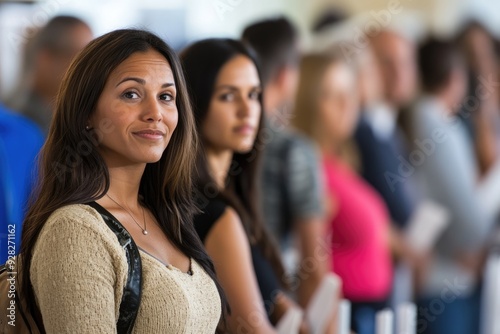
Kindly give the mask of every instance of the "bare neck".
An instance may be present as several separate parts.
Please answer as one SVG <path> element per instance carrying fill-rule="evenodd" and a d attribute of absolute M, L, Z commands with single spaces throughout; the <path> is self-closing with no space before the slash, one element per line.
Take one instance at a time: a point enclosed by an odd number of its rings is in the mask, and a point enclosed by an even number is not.
<path fill-rule="evenodd" d="M 107 195 L 120 204 L 134 210 L 139 207 L 139 192 L 140 182 L 145 169 L 146 164 L 136 164 L 138 165 L 120 166 L 108 166 L 110 181 L 110 186 Z"/>
<path fill-rule="evenodd" d="M 275 114 L 278 109 L 281 108 L 284 103 L 282 93 L 280 90 L 278 85 L 272 82 L 265 87 L 264 98 L 264 107 L 266 112 L 268 116 Z"/>
<path fill-rule="evenodd" d="M 229 150 L 216 150 L 211 148 L 207 148 L 206 153 L 209 171 L 216 183 L 219 189 L 224 189 L 226 185 L 226 178 L 227 178 L 233 155 L 233 152 Z"/>
<path fill-rule="evenodd" d="M 458 104 L 455 100 L 453 96 L 453 92 L 450 91 L 445 89 L 436 94 L 435 95 L 435 96 L 440 103 L 445 107 L 446 113 L 450 115 L 455 113 Z"/>

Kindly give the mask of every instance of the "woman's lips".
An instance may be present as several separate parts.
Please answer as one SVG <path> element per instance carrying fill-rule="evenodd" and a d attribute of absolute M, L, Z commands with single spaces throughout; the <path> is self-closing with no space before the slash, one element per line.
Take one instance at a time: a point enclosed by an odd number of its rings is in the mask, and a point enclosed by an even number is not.
<path fill-rule="evenodd" d="M 141 138 L 151 140 L 157 140 L 161 139 L 165 136 L 165 132 L 159 130 L 155 130 L 147 129 L 149 130 L 144 130 L 133 132 L 133 134 Z"/>
<path fill-rule="evenodd" d="M 255 127 L 250 125 L 243 125 L 235 128 L 234 130 L 236 133 L 246 135 L 250 135 L 254 133 L 255 131 Z"/>

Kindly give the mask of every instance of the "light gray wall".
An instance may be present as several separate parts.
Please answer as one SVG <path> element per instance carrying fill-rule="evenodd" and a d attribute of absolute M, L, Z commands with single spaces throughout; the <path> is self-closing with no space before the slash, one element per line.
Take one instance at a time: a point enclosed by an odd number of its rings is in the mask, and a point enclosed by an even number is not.
<path fill-rule="evenodd" d="M 376 14 L 387 10 L 395 4 L 403 10 L 391 16 L 391 23 L 407 21 L 406 17 L 411 14 L 425 28 L 444 34 L 453 33 L 468 14 L 481 18 L 496 32 L 500 32 L 500 22 L 497 18 L 500 11 L 500 1 L 496 0 L 318 0 L 136 0 L 41 0 L 35 5 L 0 5 L 0 96 L 5 95 L 15 84 L 18 74 L 22 43 L 31 33 L 25 28 L 31 25 L 40 26 L 52 16 L 63 13 L 77 15 L 88 22 L 97 36 L 114 29 L 125 27 L 141 27 L 148 28 L 158 33 L 179 48 L 186 42 L 205 37 L 224 36 L 237 38 L 248 23 L 266 17 L 283 14 L 292 19 L 299 27 L 307 44 L 311 42 L 309 30 L 312 23 L 326 6 L 333 4 L 352 14 L 364 13 L 373 20 Z M 363 24 L 358 25 L 363 30 Z M 147 14 L 154 12 L 153 16 Z"/>

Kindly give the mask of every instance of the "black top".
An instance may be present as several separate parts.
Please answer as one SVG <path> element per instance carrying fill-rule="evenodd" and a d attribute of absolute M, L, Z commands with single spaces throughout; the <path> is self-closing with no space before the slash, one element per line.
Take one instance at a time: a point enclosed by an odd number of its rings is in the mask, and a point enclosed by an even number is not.
<path fill-rule="evenodd" d="M 279 281 L 275 274 L 270 262 L 265 258 L 259 247 L 251 245 L 251 254 L 254 268 L 260 291 L 269 317 L 277 294 L 280 290 Z M 228 206 L 226 202 L 220 199 L 210 199 L 202 209 L 203 212 L 194 217 L 194 226 L 201 240 L 204 243 L 207 236 L 212 228 L 223 214 Z"/>

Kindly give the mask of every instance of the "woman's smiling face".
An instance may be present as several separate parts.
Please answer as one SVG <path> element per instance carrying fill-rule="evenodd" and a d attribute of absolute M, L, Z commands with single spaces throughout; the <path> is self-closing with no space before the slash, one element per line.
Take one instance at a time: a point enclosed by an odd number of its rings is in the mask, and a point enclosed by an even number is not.
<path fill-rule="evenodd" d="M 159 161 L 177 125 L 178 119 L 178 113 L 176 103 L 176 89 L 173 72 L 167 60 L 159 52 L 152 50 L 134 53 L 112 71 L 98 100 L 96 109 L 89 121 L 89 127 L 97 128 L 104 124 L 109 124 L 106 131 L 100 131 L 102 135 L 99 147 L 100 154 L 109 166 L 122 166 L 141 163 L 153 163 Z"/>

